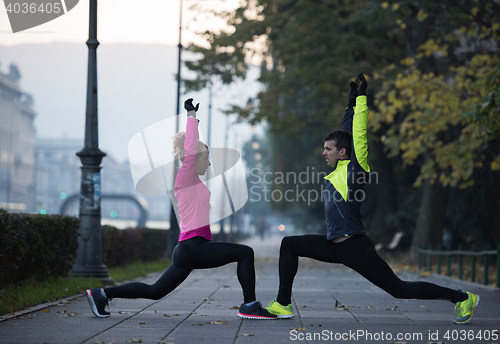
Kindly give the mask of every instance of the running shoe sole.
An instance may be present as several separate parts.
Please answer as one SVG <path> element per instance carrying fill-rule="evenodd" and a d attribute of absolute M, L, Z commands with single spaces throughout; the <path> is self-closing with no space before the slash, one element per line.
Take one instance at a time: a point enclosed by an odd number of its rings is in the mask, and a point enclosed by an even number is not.
<path fill-rule="evenodd" d="M 90 290 L 86 290 L 86 293 L 89 304 L 94 315 L 101 318 L 109 317 L 111 315 L 105 315 L 99 314 L 95 303 Z"/>
<path fill-rule="evenodd" d="M 284 319 L 293 318 L 294 316 L 294 314 L 286 314 L 282 315 L 277 315 L 277 318 L 280 319 Z"/>
<path fill-rule="evenodd" d="M 238 312 L 238 317 L 241 318 L 245 319 L 262 320 L 274 320 L 278 318 L 274 317 L 260 316 L 253 315 L 249 315 Z"/>
<path fill-rule="evenodd" d="M 477 299 L 472 311 L 471 316 L 466 321 L 462 322 L 456 322 L 454 319 L 454 323 L 461 325 L 469 323 L 471 321 L 476 309 L 478 305 L 480 300 L 480 296 L 478 295 L 477 294 Z"/>

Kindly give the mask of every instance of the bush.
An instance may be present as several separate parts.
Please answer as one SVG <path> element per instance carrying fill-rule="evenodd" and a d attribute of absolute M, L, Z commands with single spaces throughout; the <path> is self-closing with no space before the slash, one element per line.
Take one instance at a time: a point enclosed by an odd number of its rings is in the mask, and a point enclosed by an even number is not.
<path fill-rule="evenodd" d="M 0 289 L 10 285 L 16 285 L 23 281 L 30 280 L 39 282 L 49 278 L 66 277 L 76 258 L 78 242 L 79 219 L 75 217 L 56 215 L 37 215 L 13 213 L 0 209 Z M 167 243 L 168 231 L 148 228 L 119 230 L 111 226 L 102 226 L 102 255 L 103 263 L 111 267 L 123 266 L 134 261 L 149 262 L 163 258 Z"/>
<path fill-rule="evenodd" d="M 125 229 L 119 230 L 113 226 L 102 226 L 102 255 L 103 263 L 110 267 L 122 266 L 128 263 L 139 260 L 144 262 L 153 261 L 162 258 L 166 249 L 168 235 L 168 231 L 162 230 L 145 228 L 133 229 Z"/>
<path fill-rule="evenodd" d="M 51 215 L 37 215 L 14 213 L 9 213 L 0 208 L 0 288 L 11 284 L 15 284 L 28 279 L 33 279 L 37 281 L 41 281 L 50 277 L 66 276 L 75 261 L 76 256 L 79 219 L 71 216 Z"/>

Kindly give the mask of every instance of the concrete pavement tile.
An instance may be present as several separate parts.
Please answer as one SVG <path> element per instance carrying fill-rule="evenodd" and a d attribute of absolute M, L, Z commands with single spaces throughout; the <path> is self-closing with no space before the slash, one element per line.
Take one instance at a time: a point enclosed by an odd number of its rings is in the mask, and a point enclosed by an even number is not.
<path fill-rule="evenodd" d="M 210 317 L 201 321 L 200 318 L 191 318 L 191 317 L 175 328 L 166 340 L 167 342 L 180 343 L 195 343 L 199 340 L 205 343 L 232 343 L 235 339 L 242 320 L 234 316 L 229 317 Z"/>
<path fill-rule="evenodd" d="M 238 337 L 236 343 L 281 343 L 289 341 L 289 333 L 291 329 L 300 329 L 302 326 L 299 318 L 295 317 L 290 319 L 264 320 L 244 320 L 238 333 Z M 244 336 L 247 335 L 254 335 L 252 336 Z"/>
<path fill-rule="evenodd" d="M 354 322 L 349 319 L 337 319 L 333 322 L 325 322 L 320 319 L 316 320 L 322 323 L 315 326 L 305 326 L 306 331 L 303 336 L 298 335 L 298 333 L 291 333 L 291 335 L 297 334 L 297 341 L 302 341 L 302 338 L 312 338 L 308 341 L 311 343 L 316 343 L 325 342 L 326 340 L 336 342 L 342 342 L 344 341 L 349 342 L 353 341 L 352 336 L 356 334 L 359 331 L 365 331 L 364 327 L 358 322 Z"/>
<path fill-rule="evenodd" d="M 135 317 L 131 319 L 115 326 L 91 338 L 85 343 L 89 344 L 93 344 L 96 342 L 103 342 L 108 343 L 114 341 L 117 343 L 125 343 L 134 339 L 138 339 L 142 340 L 142 343 L 150 343 L 159 341 L 167 335 L 171 330 L 171 329 L 176 327 L 182 319 L 173 320 L 167 319 L 157 319 L 156 321 L 153 319 L 145 319 L 145 321 L 132 320 L 137 318 Z"/>
<path fill-rule="evenodd" d="M 497 343 L 500 337 L 493 341 L 490 336 L 487 341 L 484 337 L 485 333 L 476 327 L 452 325 L 447 328 L 440 328 L 436 329 L 432 328 L 432 339 L 435 340 L 439 337 L 439 341 L 448 343 L 465 344 L 476 344 L 493 343 Z"/>
<path fill-rule="evenodd" d="M 313 310 L 308 310 L 306 311 L 302 310 L 300 311 L 300 315 L 303 319 L 312 318 L 329 318 L 333 319 L 346 318 L 353 318 L 351 314 L 349 312 L 333 311 L 324 311 L 312 309 Z"/>
<path fill-rule="evenodd" d="M 458 335 L 463 331 L 477 335 L 487 330 L 499 330 L 499 319 L 500 290 L 462 281 L 450 280 L 434 275 L 424 279 L 434 283 L 463 290 L 469 290 L 481 296 L 481 302 L 471 323 L 463 326 L 453 324 L 453 304 L 444 301 L 396 299 L 373 285 L 351 270 L 340 265 L 323 263 L 305 259 L 301 259 L 293 290 L 293 306 L 296 317 L 291 319 L 269 321 L 241 320 L 236 315 L 243 298 L 241 287 L 236 276 L 236 263 L 214 269 L 196 270 L 173 292 L 161 300 L 134 300 L 116 299 L 110 302 L 111 318 L 94 318 L 86 299 L 83 295 L 62 306 L 54 306 L 19 317 L 0 322 L 0 344 L 38 344 L 42 343 L 91 344 L 97 341 L 124 343 L 138 337 L 146 343 L 160 340 L 168 336 L 164 341 L 177 344 L 208 343 L 213 344 L 254 343 L 275 344 L 297 342 L 318 343 L 326 341 L 317 338 L 322 334 L 337 336 L 368 330 L 372 333 L 406 332 L 428 334 L 429 330 L 439 334 L 436 341 L 459 344 L 474 343 L 499 342 L 500 338 L 483 340 L 477 338 L 465 341 L 444 338 L 446 333 Z M 257 298 L 266 306 L 268 302 L 276 297 L 279 282 L 276 258 L 257 259 Z M 305 333 L 316 334 L 316 338 L 308 341 L 290 338 L 292 329 L 301 329 L 306 328 Z M 140 279 L 153 284 L 163 272 Z M 225 325 L 213 325 L 206 322 L 225 320 Z M 405 278 L 419 281 L 418 275 L 407 274 Z M 341 304 L 348 310 L 334 310 Z M 371 343 L 374 341 L 358 340 L 357 343 Z M 336 342 L 355 342 L 351 339 Z M 295 330 L 297 335 L 305 331 Z M 379 343 L 391 343 L 379 339 Z M 410 343 L 426 343 L 418 340 Z M 396 310 L 388 310 L 397 306 Z"/>
<path fill-rule="evenodd" d="M 183 333 L 181 334 L 173 335 L 163 340 L 165 343 L 182 344 L 198 344 L 196 343 L 205 344 L 210 344 L 233 343 L 237 334 L 231 335 L 225 335 L 224 333 L 220 334 L 209 333 L 205 334 L 202 333 L 198 334 Z"/>
<path fill-rule="evenodd" d="M 50 341 L 67 342 L 69 337 L 77 342 L 81 342 L 89 337 L 89 332 L 85 330 L 96 331 L 103 331 L 112 324 L 116 323 L 117 319 L 106 318 L 102 319 L 95 318 L 91 313 L 86 300 L 82 302 L 75 301 L 65 309 L 58 307 L 53 307 L 13 319 L 0 323 L 0 333 L 2 333 L 0 341 L 8 344 L 15 343 L 38 343 L 45 338 L 50 338 Z M 57 313 L 59 311 L 64 313 Z"/>
<path fill-rule="evenodd" d="M 280 333 L 265 333 L 257 331 L 247 333 L 241 332 L 236 339 L 235 344 L 240 344 L 255 343 L 259 344 L 264 343 L 285 343 L 283 342 L 289 343 L 290 339 L 284 335 Z"/>

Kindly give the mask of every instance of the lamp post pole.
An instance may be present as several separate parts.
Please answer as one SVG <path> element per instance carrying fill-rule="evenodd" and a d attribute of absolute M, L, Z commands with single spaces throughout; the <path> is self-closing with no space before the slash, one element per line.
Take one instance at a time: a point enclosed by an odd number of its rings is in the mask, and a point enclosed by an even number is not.
<path fill-rule="evenodd" d="M 112 282 L 106 267 L 102 262 L 101 221 L 101 199 L 100 166 L 102 158 L 107 155 L 98 148 L 98 127 L 97 104 L 97 81 L 96 50 L 99 44 L 97 37 L 97 0 L 90 0 L 89 27 L 89 38 L 86 43 L 88 47 L 88 70 L 85 139 L 84 148 L 76 154 L 82 162 L 82 167 L 79 216 L 80 220 L 77 257 L 75 264 L 68 274 L 72 276 L 82 276 L 99 278 L 105 283 Z"/>
<path fill-rule="evenodd" d="M 172 204 L 170 212 L 170 226 L 167 245 L 167 249 L 164 255 L 168 258 L 172 258 L 173 251 L 178 242 L 178 238 L 180 233 L 180 229 L 174 209 L 173 204 Z M 182 19 L 182 0 L 180 0 L 179 28 L 178 60 L 177 88 L 176 117 L 176 128 L 175 133 L 179 133 L 179 120 L 178 116 L 180 111 L 181 71 L 181 58 L 182 46 L 181 41 Z M 176 157 L 174 164 L 174 168 L 173 179 L 174 177 L 173 185 L 175 185 L 175 180 L 178 168 L 178 160 Z"/>

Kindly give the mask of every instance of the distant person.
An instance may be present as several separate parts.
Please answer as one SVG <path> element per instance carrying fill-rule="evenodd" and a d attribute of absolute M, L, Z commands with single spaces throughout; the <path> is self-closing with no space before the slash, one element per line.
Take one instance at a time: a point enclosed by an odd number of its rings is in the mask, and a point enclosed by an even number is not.
<path fill-rule="evenodd" d="M 219 267 L 237 261 L 237 276 L 243 290 L 244 302 L 239 308 L 238 317 L 249 319 L 276 319 L 276 315 L 270 313 L 256 300 L 255 285 L 254 253 L 252 248 L 244 245 L 226 242 L 213 242 L 209 225 L 210 191 L 198 177 L 204 175 L 210 165 L 208 146 L 199 140 L 198 125 L 199 121 L 195 116 L 200 104 L 194 107 L 191 98 L 186 100 L 184 106 L 188 115 L 186 133 L 182 132 L 173 137 L 174 143 L 174 154 L 181 160 L 182 166 L 178 171 L 174 187 L 175 195 L 178 201 L 179 214 L 181 225 L 181 232 L 179 236 L 179 241 L 173 252 L 172 263 L 158 280 L 152 285 L 140 282 L 130 282 L 120 286 L 103 289 L 97 288 L 85 291 L 94 316 L 101 317 L 107 317 L 111 314 L 104 309 L 108 304 L 108 300 L 116 298 L 143 298 L 157 300 L 162 298 L 171 292 L 185 280 L 193 269 L 203 269 Z"/>
<path fill-rule="evenodd" d="M 266 219 L 264 215 L 260 215 L 257 221 L 257 229 L 258 233 L 260 236 L 262 241 L 264 240 L 267 229 L 267 223 Z"/>
<path fill-rule="evenodd" d="M 327 164 L 335 170 L 326 177 L 326 186 L 323 192 L 327 230 L 327 236 L 317 235 L 288 236 L 282 239 L 279 262 L 279 289 L 277 297 L 266 308 L 280 318 L 290 318 L 294 316 L 291 299 L 293 281 L 298 269 L 299 257 L 306 257 L 329 263 L 340 263 L 353 269 L 371 282 L 396 298 L 407 299 L 423 299 L 446 300 L 455 304 L 455 315 L 453 321 L 458 324 L 464 324 L 470 321 L 479 302 L 479 296 L 472 293 L 451 289 L 426 282 L 412 282 L 404 281 L 397 277 L 386 262 L 378 255 L 370 238 L 366 235 L 361 219 L 362 189 L 369 179 L 370 169 L 367 162 L 368 149 L 367 140 L 367 81 L 363 75 L 359 73 L 360 85 L 350 82 L 351 90 L 341 130 L 329 133 L 324 138 L 324 154 Z"/>

